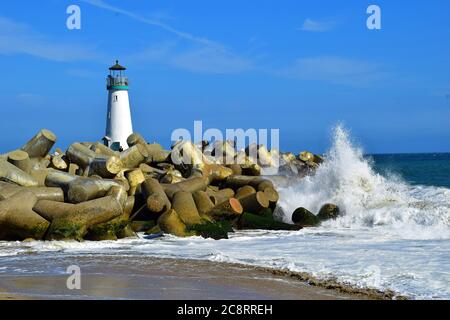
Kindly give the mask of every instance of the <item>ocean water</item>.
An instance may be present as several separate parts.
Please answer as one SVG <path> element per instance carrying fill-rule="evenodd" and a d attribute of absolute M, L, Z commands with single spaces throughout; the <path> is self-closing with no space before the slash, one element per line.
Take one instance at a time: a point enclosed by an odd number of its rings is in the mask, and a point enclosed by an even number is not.
<path fill-rule="evenodd" d="M 450 188 L 450 153 L 428 153 L 424 154 L 417 153 L 415 154 L 385 154 L 371 155 L 367 157 L 371 162 L 376 172 L 385 176 L 390 176 L 394 174 L 402 178 L 408 183 L 412 185 L 438 186 Z"/>
<path fill-rule="evenodd" d="M 315 175 L 301 179 L 291 179 L 288 185 L 279 185 L 280 201 L 277 212 L 284 221 L 290 221 L 290 214 L 300 205 L 316 213 L 324 203 L 330 202 L 339 205 L 343 214 L 338 219 L 327 222 L 316 228 L 306 228 L 295 232 L 279 231 L 243 231 L 232 233 L 230 239 L 216 241 L 199 237 L 179 238 L 168 236 L 158 239 L 125 239 L 117 241 L 87 242 L 0 242 L 0 274 L 64 273 L 66 270 L 55 270 L 51 263 L 51 257 L 87 255 L 127 257 L 135 255 L 153 257 L 193 259 L 240 263 L 308 273 L 322 279 L 333 279 L 352 286 L 391 290 L 414 299 L 450 299 L 450 154 L 375 155 L 366 156 L 361 148 L 357 147 L 343 128 L 337 126 L 325 163 L 320 166 Z M 35 262 L 48 259 L 49 263 L 44 264 Z"/>

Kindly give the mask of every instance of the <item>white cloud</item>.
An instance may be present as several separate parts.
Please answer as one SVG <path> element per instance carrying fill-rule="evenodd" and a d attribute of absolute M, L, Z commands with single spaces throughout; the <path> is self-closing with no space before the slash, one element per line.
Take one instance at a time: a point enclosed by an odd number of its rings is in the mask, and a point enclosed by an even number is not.
<path fill-rule="evenodd" d="M 0 54 L 8 55 L 19 54 L 24 54 L 38 57 L 54 61 L 90 60 L 100 57 L 95 51 L 82 45 L 69 42 L 55 42 L 50 40 L 34 30 L 29 25 L 18 23 L 10 19 L 4 17 L 0 17 Z"/>
<path fill-rule="evenodd" d="M 298 29 L 302 31 L 315 32 L 324 32 L 328 31 L 332 29 L 336 26 L 336 22 L 332 21 L 317 21 L 307 18 L 303 23 L 302 27 Z"/>

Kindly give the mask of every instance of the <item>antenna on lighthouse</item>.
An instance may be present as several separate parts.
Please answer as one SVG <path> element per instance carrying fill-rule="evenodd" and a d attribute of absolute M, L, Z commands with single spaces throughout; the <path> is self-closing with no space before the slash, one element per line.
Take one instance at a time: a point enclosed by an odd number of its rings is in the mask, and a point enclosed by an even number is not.
<path fill-rule="evenodd" d="M 126 69 L 125 67 L 120 65 L 117 59 L 115 64 L 109 68 L 110 73 L 107 77 L 108 100 L 106 126 L 106 133 L 103 139 L 105 145 L 114 150 L 124 150 L 128 148 L 127 139 L 129 135 L 133 132 L 128 92 L 128 77 L 122 74 Z"/>

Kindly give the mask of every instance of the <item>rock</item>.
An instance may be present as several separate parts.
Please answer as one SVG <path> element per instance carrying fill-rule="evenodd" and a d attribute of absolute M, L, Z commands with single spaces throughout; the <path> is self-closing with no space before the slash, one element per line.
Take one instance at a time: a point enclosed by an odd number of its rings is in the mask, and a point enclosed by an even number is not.
<path fill-rule="evenodd" d="M 313 162 L 314 160 L 314 154 L 308 151 L 303 151 L 299 153 L 298 157 L 301 161 L 306 162 Z"/>
<path fill-rule="evenodd" d="M 88 231 L 90 227 L 97 224 L 106 222 L 121 215 L 123 210 L 119 202 L 112 196 L 107 196 L 98 199 L 92 200 L 77 204 L 64 203 L 47 200 L 41 200 L 36 203 L 33 209 L 43 217 L 51 222 L 46 235 L 46 240 L 58 240 L 73 239 L 81 241 Z"/>
<path fill-rule="evenodd" d="M 40 187 L 44 187 L 45 185 L 45 180 L 47 176 L 49 169 L 41 169 L 37 170 L 35 169 L 33 170 L 32 170 L 30 175 L 38 182 L 38 186 Z"/>
<path fill-rule="evenodd" d="M 236 156 L 236 151 L 234 146 L 232 142 L 228 141 L 215 141 L 212 145 L 208 145 L 208 147 L 203 151 L 207 152 L 211 151 L 210 152 L 214 159 L 220 163 L 225 164 L 230 164 L 234 162 L 235 154 Z"/>
<path fill-rule="evenodd" d="M 156 222 L 154 220 L 150 220 L 148 221 L 133 221 L 130 223 L 131 229 L 135 232 L 142 232 L 147 231 L 152 228 L 156 226 Z"/>
<path fill-rule="evenodd" d="M 200 190 L 205 191 L 208 185 L 207 179 L 206 179 L 202 177 L 198 177 L 189 179 L 173 184 L 162 184 L 162 186 L 166 194 L 169 199 L 172 199 L 175 193 L 179 191 L 194 192 Z"/>
<path fill-rule="evenodd" d="M 164 150 L 162 146 L 159 144 L 156 143 L 152 144 L 147 144 L 146 146 L 148 154 L 148 156 L 145 161 L 148 164 L 155 164 L 164 162 L 168 160 L 170 156 L 171 152 L 167 150 Z"/>
<path fill-rule="evenodd" d="M 268 187 L 264 189 L 264 193 L 269 201 L 269 207 L 274 210 L 279 199 L 279 195 L 277 191 L 274 188 Z"/>
<path fill-rule="evenodd" d="M 214 204 L 211 198 L 207 192 L 203 191 L 197 191 L 192 194 L 199 214 L 203 219 L 205 215 L 207 215 L 210 210 L 214 207 Z"/>
<path fill-rule="evenodd" d="M 233 231 L 230 221 L 222 221 L 218 222 L 207 222 L 187 227 L 187 231 L 195 232 L 195 234 L 203 237 L 204 238 L 211 238 L 216 240 L 223 239 L 228 239 L 228 232 L 233 232 Z"/>
<path fill-rule="evenodd" d="M 23 187 L 13 184 L 1 181 L 0 182 L 0 200 L 9 198 L 15 194 L 21 192 L 31 192 L 36 196 L 38 200 L 52 200 L 62 202 L 64 201 L 64 194 L 62 188 L 52 187 L 26 187 L 28 188 Z"/>
<path fill-rule="evenodd" d="M 242 170 L 242 174 L 245 175 L 253 176 L 257 176 L 261 175 L 261 168 L 258 164 L 254 163 L 251 163 L 247 164 L 242 164 L 241 166 Z"/>
<path fill-rule="evenodd" d="M 209 216 L 216 220 L 234 219 L 238 217 L 242 214 L 243 210 L 242 206 L 238 199 L 234 198 L 230 198 L 230 199 L 216 205 L 208 212 L 208 216 Z"/>
<path fill-rule="evenodd" d="M 90 150 L 91 150 L 96 154 L 102 156 L 110 157 L 113 156 L 118 157 L 120 156 L 119 152 L 113 150 L 103 144 L 99 142 L 95 142 L 90 146 Z"/>
<path fill-rule="evenodd" d="M 186 226 L 180 218 L 175 210 L 171 209 L 170 210 L 162 214 L 159 218 L 157 222 L 162 231 L 176 236 L 183 237 L 193 235 L 193 233 L 189 233 L 186 229 Z"/>
<path fill-rule="evenodd" d="M 56 154 L 51 157 L 51 164 L 50 162 L 51 167 L 58 170 L 65 171 L 68 169 L 68 164 L 65 159 L 66 158 L 65 155 L 61 154 Z"/>
<path fill-rule="evenodd" d="M 120 153 L 120 159 L 123 163 L 124 167 L 130 169 L 138 167 L 148 156 L 148 152 L 146 147 L 145 146 L 140 144 L 137 144 L 133 146 Z"/>
<path fill-rule="evenodd" d="M 257 214 L 262 220 L 253 224 L 267 225 L 271 228 L 283 228 L 273 218 L 272 210 L 276 207 L 279 196 L 272 181 L 261 176 L 261 166 L 266 174 L 273 165 L 272 160 L 281 155 L 278 150 L 269 150 L 263 145 L 254 145 L 238 152 L 234 141 L 216 141 L 210 144 L 205 141 L 197 145 L 189 141 L 177 141 L 170 152 L 157 143 L 149 144 L 137 133 L 131 134 L 127 140 L 129 148 L 121 152 L 115 151 L 98 142 L 77 142 L 70 145 L 64 154 L 58 147 L 52 155 L 48 154 L 56 139 L 55 135 L 44 128 L 21 149 L 0 156 L 0 200 L 7 200 L 25 192 L 34 196 L 36 202 L 32 208 L 37 216 L 50 223 L 45 234 L 45 239 L 108 240 L 135 235 L 133 229 L 148 232 L 159 228 L 165 232 L 180 236 L 195 235 L 217 239 L 226 238 L 231 230 L 230 226 L 238 221 L 244 210 L 249 214 Z M 305 162 L 293 158 L 290 164 L 299 163 L 308 170 L 320 160 L 318 156 L 311 161 Z M 152 227 L 157 220 L 158 225 Z"/>
<path fill-rule="evenodd" d="M 333 204 L 327 203 L 322 206 L 317 216 L 320 220 L 324 220 L 335 219 L 340 215 L 340 210 L 338 206 Z"/>
<path fill-rule="evenodd" d="M 239 199 L 244 211 L 252 213 L 257 214 L 262 210 L 269 207 L 269 201 L 265 193 L 260 191 L 258 191 L 258 192 L 250 194 L 244 197 Z"/>
<path fill-rule="evenodd" d="M 137 237 L 137 234 L 131 229 L 130 225 L 128 225 L 120 231 L 116 235 L 118 239 L 126 238 L 131 237 Z"/>
<path fill-rule="evenodd" d="M 7 199 L 0 201 L 0 240 L 23 240 L 28 238 L 39 239 L 43 238 L 50 224 L 47 220 L 42 217 L 32 209 L 37 201 L 37 197 L 31 192 L 24 190 L 13 195 Z"/>
<path fill-rule="evenodd" d="M 143 173 L 140 169 L 133 169 L 135 170 L 128 171 L 124 174 L 127 180 L 130 187 L 128 193 L 130 196 L 135 194 L 138 187 L 139 186 L 145 181 L 145 177 Z"/>
<path fill-rule="evenodd" d="M 192 168 L 194 167 L 201 170 L 204 164 L 208 162 L 205 158 L 205 156 L 202 152 L 202 150 L 197 147 L 193 142 L 189 141 L 184 141 L 182 140 L 177 142 L 173 145 L 170 157 L 172 161 L 177 167 Z"/>
<path fill-rule="evenodd" d="M 122 216 L 120 217 L 127 217 L 127 224 L 123 229 L 119 231 L 116 235 L 118 239 L 129 237 L 136 237 L 136 234 L 132 229 L 129 222 L 131 214 L 132 214 L 135 204 L 136 203 L 135 196 L 130 196 L 126 199 L 125 203 Z"/>
<path fill-rule="evenodd" d="M 268 180 L 264 180 L 257 185 L 257 190 L 260 191 L 265 191 L 265 189 L 269 188 L 274 189 L 274 185 L 273 185 L 272 181 Z"/>
<path fill-rule="evenodd" d="M 68 169 L 68 173 L 74 175 L 78 174 L 77 173 L 80 169 L 80 168 L 77 164 L 73 163 L 70 163 Z"/>
<path fill-rule="evenodd" d="M 236 190 L 241 187 L 248 185 L 254 187 L 256 190 L 260 184 L 264 182 L 266 188 L 267 187 L 274 187 L 272 182 L 270 180 L 259 177 L 251 176 L 240 175 L 240 176 L 236 175 L 232 175 L 228 177 L 224 183 L 225 186 L 233 189 Z M 261 191 L 263 190 L 258 190 Z"/>
<path fill-rule="evenodd" d="M 172 208 L 176 211 L 178 215 L 185 225 L 193 225 L 201 223 L 202 221 L 194 201 L 192 194 L 190 192 L 182 191 L 178 191 L 174 196 L 172 202 Z"/>
<path fill-rule="evenodd" d="M 46 156 L 49 152 L 53 146 L 57 139 L 54 133 L 46 129 L 42 129 L 30 140 L 20 149 L 24 151 L 28 154 L 30 158 L 42 158 Z"/>
<path fill-rule="evenodd" d="M 111 196 L 116 199 L 123 209 L 121 215 L 106 222 L 97 224 L 90 227 L 86 236 L 85 235 L 85 239 L 98 241 L 103 240 L 116 240 L 122 232 L 128 225 L 129 218 L 132 210 L 125 209 L 127 204 L 127 194 L 124 188 L 118 187 L 111 187 L 111 188 L 106 195 Z"/>
<path fill-rule="evenodd" d="M 254 193 L 256 193 L 256 189 L 254 187 L 247 185 L 242 187 L 241 187 L 238 189 L 237 189 L 235 197 L 238 199 L 245 197 Z"/>
<path fill-rule="evenodd" d="M 294 211 L 292 215 L 292 219 L 293 223 L 299 226 L 304 227 L 309 227 L 318 225 L 320 222 L 319 218 L 317 217 L 312 213 L 308 210 L 302 207 L 299 207 Z"/>
<path fill-rule="evenodd" d="M 270 208 L 266 208 L 262 210 L 258 213 L 258 216 L 269 218 L 275 218 L 273 213 L 275 212 Z"/>
<path fill-rule="evenodd" d="M 160 182 L 163 183 L 170 184 L 174 184 L 185 180 L 182 175 L 180 171 L 173 168 L 168 168 L 162 176 L 161 175 Z M 201 173 L 197 176 L 202 177 Z M 189 177 L 191 178 L 195 177 L 193 176 Z"/>
<path fill-rule="evenodd" d="M 140 144 L 144 146 L 148 144 L 147 143 L 143 137 L 138 133 L 132 133 L 132 134 L 128 136 L 127 141 L 128 146 L 131 147 L 136 146 L 134 145 Z"/>
<path fill-rule="evenodd" d="M 229 188 L 225 188 L 220 190 L 214 191 L 212 189 L 208 188 L 207 187 L 206 191 L 210 196 L 213 200 L 214 198 L 213 203 L 215 204 L 219 204 L 233 197 L 234 197 L 235 193 L 233 189 Z"/>
<path fill-rule="evenodd" d="M 145 231 L 145 235 L 158 235 L 162 233 L 163 233 L 163 232 L 160 227 L 159 225 L 156 225 L 154 226 L 149 229 Z"/>
<path fill-rule="evenodd" d="M 242 174 L 242 175 L 255 176 L 259 176 L 261 173 L 261 167 L 254 161 L 248 156 L 246 155 L 245 151 L 241 151 L 236 154 L 235 161 L 235 163 L 239 164 L 241 166 Z"/>
<path fill-rule="evenodd" d="M 60 202 L 64 202 L 64 194 L 62 189 L 57 187 L 29 187 L 25 189 L 31 192 L 36 196 L 38 200 L 50 200 Z M 24 190 L 25 188 L 21 189 Z"/>
<path fill-rule="evenodd" d="M 209 183 L 215 182 L 219 182 L 224 180 L 228 177 L 232 175 L 233 173 L 232 169 L 229 168 L 218 164 L 204 164 L 198 168 L 194 168 L 202 173 L 202 176 L 208 179 Z"/>
<path fill-rule="evenodd" d="M 239 229 L 253 229 L 276 230 L 297 230 L 301 229 L 301 226 L 288 224 L 274 220 L 271 214 L 269 217 L 267 214 L 262 215 L 258 215 L 246 212 L 244 212 L 239 219 L 237 225 Z"/>
<path fill-rule="evenodd" d="M 25 172 L 29 174 L 31 173 L 31 169 L 32 165 L 28 153 L 22 150 L 17 150 L 13 151 L 8 154 L 7 161 L 20 169 Z"/>
<path fill-rule="evenodd" d="M 70 183 L 80 178 L 80 177 L 72 173 L 59 171 L 54 169 L 48 169 L 44 172 L 46 172 L 45 179 L 45 185 L 48 187 L 59 187 L 66 193 L 67 193 Z"/>
<path fill-rule="evenodd" d="M 27 187 L 32 186 L 38 186 L 38 181 L 34 177 L 20 169 L 6 160 L 0 157 L 0 180 L 11 182 L 16 184 Z"/>
<path fill-rule="evenodd" d="M 74 204 L 79 203 L 98 198 L 105 196 L 108 191 L 113 187 L 122 187 L 118 180 L 105 179 L 85 178 L 77 178 L 77 179 L 69 183 L 67 190 L 67 198 L 69 202 Z"/>
<path fill-rule="evenodd" d="M 67 159 L 72 163 L 76 163 L 79 167 L 83 169 L 86 176 L 90 174 L 97 174 L 102 177 L 109 178 L 113 177 L 123 169 L 124 165 L 122 161 L 116 156 L 105 156 L 97 154 L 86 146 L 80 143 L 74 143 L 69 146 L 66 152 Z"/>
<path fill-rule="evenodd" d="M 232 174 L 235 175 L 242 175 L 242 169 L 241 165 L 237 164 L 229 164 L 226 166 L 232 170 Z"/>
<path fill-rule="evenodd" d="M 314 160 L 313 160 L 316 164 L 320 164 L 324 162 L 324 158 L 322 156 L 315 154 L 314 156 Z"/>
<path fill-rule="evenodd" d="M 162 213 L 167 211 L 171 209 L 171 204 L 169 200 L 160 183 L 156 179 L 152 178 L 146 178 L 144 182 L 141 185 L 141 191 L 146 203 L 147 207 L 150 212 L 157 213 Z"/>

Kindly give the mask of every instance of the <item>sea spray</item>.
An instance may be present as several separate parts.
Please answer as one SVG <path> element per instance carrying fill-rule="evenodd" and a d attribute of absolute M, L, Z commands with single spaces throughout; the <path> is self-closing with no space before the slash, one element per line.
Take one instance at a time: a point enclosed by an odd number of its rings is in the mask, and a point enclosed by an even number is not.
<path fill-rule="evenodd" d="M 385 177 L 375 172 L 369 159 L 365 158 L 362 149 L 352 144 L 348 132 L 341 126 L 337 126 L 334 130 L 332 147 L 326 154 L 325 161 L 317 170 L 315 174 L 301 179 L 296 179 L 287 187 L 280 187 L 280 200 L 279 205 L 284 213 L 283 220 L 289 222 L 293 211 L 301 205 L 316 214 L 324 203 L 336 203 L 340 208 L 343 216 L 338 219 L 324 223 L 324 226 L 350 228 L 368 227 L 373 228 L 384 227 L 386 232 L 401 234 L 407 238 L 450 238 L 450 194 L 448 189 L 436 187 L 410 186 L 394 175 Z"/>

